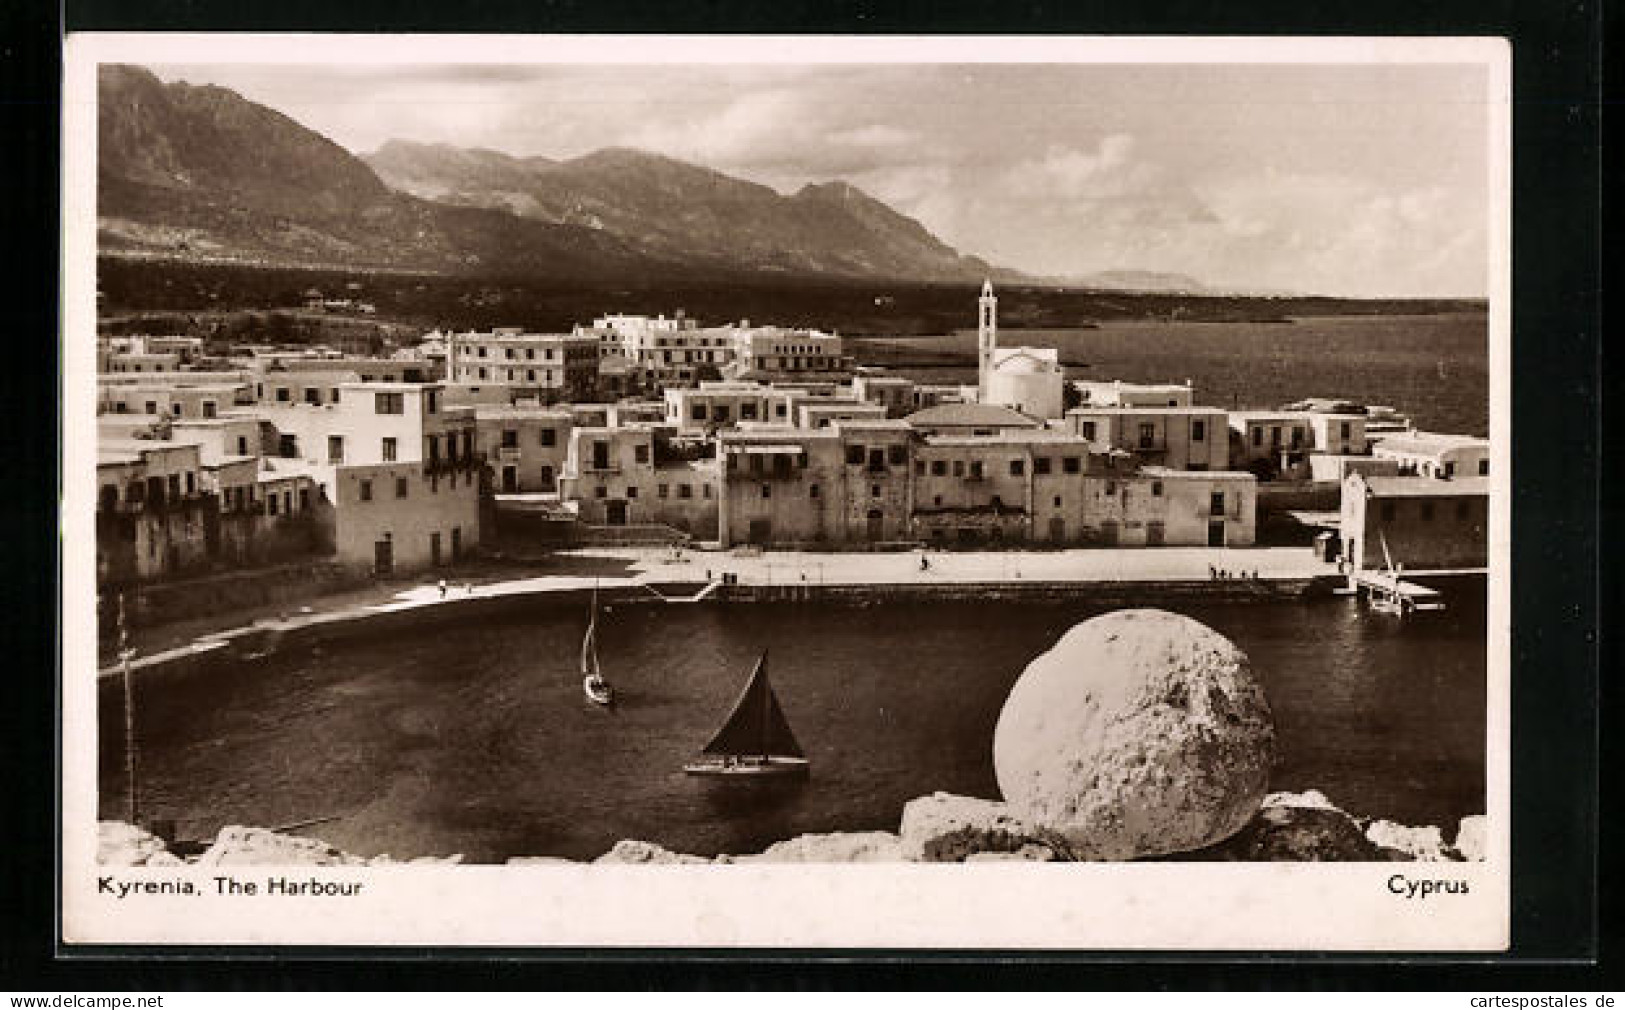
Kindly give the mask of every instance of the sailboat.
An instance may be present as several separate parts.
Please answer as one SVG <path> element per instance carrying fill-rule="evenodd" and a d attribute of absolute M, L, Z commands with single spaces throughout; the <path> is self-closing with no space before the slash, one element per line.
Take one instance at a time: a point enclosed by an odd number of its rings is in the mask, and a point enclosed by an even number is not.
<path fill-rule="evenodd" d="M 614 691 L 602 674 L 596 648 L 597 591 L 595 587 L 592 599 L 590 619 L 583 639 L 580 663 L 583 677 L 582 686 L 584 695 L 588 701 L 601 706 L 611 706 L 614 701 Z"/>
<path fill-rule="evenodd" d="M 809 763 L 794 736 L 768 680 L 766 650 L 757 661 L 749 680 L 724 724 L 702 750 L 699 758 L 684 765 L 684 771 L 691 775 L 758 779 L 804 777 L 809 773 Z"/>

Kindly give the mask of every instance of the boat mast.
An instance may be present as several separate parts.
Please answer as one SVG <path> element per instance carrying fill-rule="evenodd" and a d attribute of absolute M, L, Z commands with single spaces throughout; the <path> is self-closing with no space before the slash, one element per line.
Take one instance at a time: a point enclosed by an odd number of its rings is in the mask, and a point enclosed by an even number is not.
<path fill-rule="evenodd" d="M 130 661 L 135 651 L 129 647 L 128 629 L 125 618 L 124 595 L 120 591 L 117 600 L 118 643 L 123 694 L 126 782 L 127 788 L 127 823 L 138 825 L 137 774 L 138 755 L 135 731 L 134 695 Z"/>
<path fill-rule="evenodd" d="M 763 681 L 760 743 L 761 757 L 764 762 L 768 761 L 772 723 L 771 719 L 773 707 L 773 695 L 767 681 L 767 650 L 764 649 L 758 665 L 758 674 Z"/>

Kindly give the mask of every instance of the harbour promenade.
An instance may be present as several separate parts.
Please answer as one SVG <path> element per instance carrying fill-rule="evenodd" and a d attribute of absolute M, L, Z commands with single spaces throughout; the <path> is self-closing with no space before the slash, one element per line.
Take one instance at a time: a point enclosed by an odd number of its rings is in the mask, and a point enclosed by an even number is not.
<path fill-rule="evenodd" d="M 1210 583 L 1216 591 L 1239 582 L 1264 586 L 1337 576 L 1336 566 L 1317 560 L 1307 548 L 1100 548 L 1047 552 L 951 552 L 833 553 L 770 551 L 760 553 L 625 547 L 564 550 L 541 565 L 546 573 L 522 577 L 449 577 L 443 587 L 437 577 L 404 588 L 398 584 L 315 599 L 308 606 L 271 608 L 271 613 L 226 616 L 207 629 L 193 625 L 154 630 L 134 640 L 140 652 L 130 663 L 138 669 L 217 650 L 253 637 L 283 634 L 303 628 L 505 598 L 595 590 L 611 593 L 643 589 L 651 599 L 668 595 L 662 588 L 696 596 L 727 581 L 731 587 L 881 587 L 929 591 L 929 587 L 1081 587 L 1119 583 L 1178 584 L 1194 588 Z M 101 676 L 117 675 L 118 666 L 102 667 Z"/>

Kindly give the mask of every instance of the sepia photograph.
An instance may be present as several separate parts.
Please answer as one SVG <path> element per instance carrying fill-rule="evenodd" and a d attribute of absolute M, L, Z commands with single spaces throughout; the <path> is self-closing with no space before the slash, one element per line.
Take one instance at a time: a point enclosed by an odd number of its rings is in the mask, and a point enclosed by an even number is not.
<path fill-rule="evenodd" d="M 1496 40 L 223 36 L 86 35 L 68 39 L 64 137 L 63 939 L 71 943 L 1156 949 L 1501 950 L 1508 946 L 1509 67 Z"/>

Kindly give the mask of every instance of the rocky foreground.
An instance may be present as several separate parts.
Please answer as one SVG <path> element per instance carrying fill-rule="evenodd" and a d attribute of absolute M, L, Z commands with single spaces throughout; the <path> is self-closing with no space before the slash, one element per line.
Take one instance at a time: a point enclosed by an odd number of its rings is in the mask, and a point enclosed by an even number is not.
<path fill-rule="evenodd" d="M 623 840 L 591 863 L 600 864 L 860 863 L 865 862 L 975 863 L 1001 861 L 1069 861 L 1086 858 L 1053 832 L 1025 823 L 1004 803 L 938 792 L 907 803 L 897 833 L 881 831 L 803 835 L 773 845 L 759 853 L 709 857 L 678 853 L 646 841 Z M 1339 809 L 1318 791 L 1268 794 L 1256 815 L 1231 837 L 1207 848 L 1155 858 L 1188 861 L 1483 861 L 1486 819 L 1481 815 L 1463 818 L 1449 842 L 1438 827 L 1409 827 L 1382 820 L 1363 821 Z M 396 859 L 388 855 L 366 857 L 344 852 L 320 840 L 250 827 L 225 827 L 206 851 L 188 859 L 173 854 L 158 837 L 124 822 L 106 821 L 99 826 L 98 862 L 105 866 L 246 866 L 332 866 L 458 864 L 462 855 Z M 547 856 L 517 856 L 506 860 L 509 865 L 570 864 L 577 861 Z"/>

